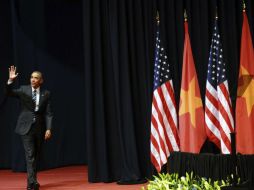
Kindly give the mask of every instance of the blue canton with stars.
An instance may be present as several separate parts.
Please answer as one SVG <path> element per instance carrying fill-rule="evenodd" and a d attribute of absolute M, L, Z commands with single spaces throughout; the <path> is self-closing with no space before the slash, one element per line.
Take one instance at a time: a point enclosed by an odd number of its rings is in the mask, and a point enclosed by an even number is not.
<path fill-rule="evenodd" d="M 171 78 L 169 65 L 167 62 L 167 56 L 164 49 L 161 44 L 160 35 L 159 31 L 157 31 L 156 41 L 155 56 L 154 74 L 154 84 L 153 88 L 154 90 L 156 89 L 164 83 L 170 80 Z"/>
<path fill-rule="evenodd" d="M 215 24 L 212 39 L 212 43 L 210 47 L 210 51 L 208 69 L 208 80 L 212 86 L 216 89 L 217 85 L 224 82 L 226 79 L 226 73 L 225 64 L 223 61 L 223 54 L 222 45 L 220 41 L 220 36 L 218 27 L 217 20 L 215 20 Z"/>

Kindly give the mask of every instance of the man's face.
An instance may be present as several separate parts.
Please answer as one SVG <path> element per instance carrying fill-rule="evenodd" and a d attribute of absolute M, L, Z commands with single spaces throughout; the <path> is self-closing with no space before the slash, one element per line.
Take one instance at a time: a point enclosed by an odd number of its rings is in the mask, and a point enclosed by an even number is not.
<path fill-rule="evenodd" d="M 37 72 L 33 72 L 31 75 L 30 82 L 32 87 L 36 89 L 37 88 L 43 83 L 43 80 L 41 74 Z"/>

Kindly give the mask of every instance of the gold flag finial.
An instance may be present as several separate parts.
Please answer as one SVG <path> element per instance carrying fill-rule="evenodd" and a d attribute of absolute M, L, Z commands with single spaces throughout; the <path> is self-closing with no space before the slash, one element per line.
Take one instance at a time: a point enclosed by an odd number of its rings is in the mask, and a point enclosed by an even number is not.
<path fill-rule="evenodd" d="M 243 12 L 247 11 L 246 10 L 246 5 L 244 0 L 243 1 Z"/>
<path fill-rule="evenodd" d="M 158 10 L 156 16 L 157 24 L 159 24 L 160 20 L 159 16 L 159 12 Z"/>
<path fill-rule="evenodd" d="M 185 21 L 189 20 L 187 18 L 187 12 L 185 8 L 184 11 L 184 21 Z"/>

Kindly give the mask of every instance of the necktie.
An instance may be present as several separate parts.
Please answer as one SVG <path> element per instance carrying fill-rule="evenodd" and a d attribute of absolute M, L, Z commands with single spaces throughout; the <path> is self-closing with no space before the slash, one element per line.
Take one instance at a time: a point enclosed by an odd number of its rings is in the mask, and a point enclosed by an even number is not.
<path fill-rule="evenodd" d="M 34 108 L 33 117 L 33 122 L 37 121 L 36 120 L 36 113 L 35 115 L 36 107 L 36 94 L 37 96 L 36 90 L 33 90 L 32 95 L 32 100 L 34 104 Z"/>
<path fill-rule="evenodd" d="M 32 97 L 33 103 L 34 101 L 35 109 L 36 107 L 36 97 L 37 93 L 36 95 L 36 90 L 33 90 Z"/>

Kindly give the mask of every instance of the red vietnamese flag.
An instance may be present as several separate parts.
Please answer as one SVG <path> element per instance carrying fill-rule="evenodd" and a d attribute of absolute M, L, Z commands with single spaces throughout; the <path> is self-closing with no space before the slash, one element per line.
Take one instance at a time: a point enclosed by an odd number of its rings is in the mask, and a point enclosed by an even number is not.
<path fill-rule="evenodd" d="M 206 134 L 204 124 L 204 112 L 200 92 L 196 71 L 193 58 L 189 36 L 188 29 L 188 23 L 185 21 L 184 25 L 185 29 L 185 37 L 183 57 L 182 76 L 180 97 L 179 118 L 179 127 L 180 147 L 180 151 L 184 152 L 199 153 L 202 146 L 206 138 Z"/>
<path fill-rule="evenodd" d="M 250 31 L 247 17 L 245 12 L 243 12 L 243 23 L 242 28 L 241 47 L 240 62 L 239 73 L 237 94 L 236 107 L 236 148 L 238 153 L 245 154 L 254 154 L 254 111 L 253 107 L 254 103 L 254 53 Z"/>

